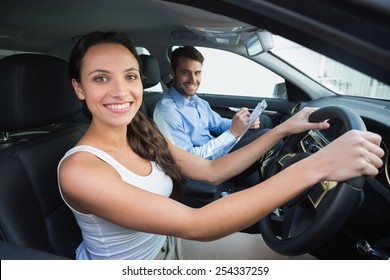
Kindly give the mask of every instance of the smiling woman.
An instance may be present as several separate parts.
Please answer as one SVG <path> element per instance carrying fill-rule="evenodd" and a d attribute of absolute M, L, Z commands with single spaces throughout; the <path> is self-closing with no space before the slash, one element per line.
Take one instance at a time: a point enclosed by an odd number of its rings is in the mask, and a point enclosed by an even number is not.
<path fill-rule="evenodd" d="M 214 0 L 204 1 L 182 0 L 111 0 L 108 5 L 106 0 L 60 1 L 34 0 L 1 0 L 0 11 L 0 237 L 0 255 L 2 259 L 12 258 L 16 250 L 3 250 L 1 243 L 10 243 L 51 253 L 58 257 L 76 258 L 75 251 L 82 238 L 73 214 L 60 197 L 55 169 L 65 152 L 78 143 L 93 145 L 115 159 L 110 162 L 134 173 L 132 177 L 143 189 L 124 182 L 118 177 L 119 172 L 93 154 L 79 151 L 64 159 L 62 167 L 71 159 L 80 159 L 75 165 L 73 181 L 62 185 L 66 201 L 70 200 L 88 216 L 93 214 L 120 225 L 117 230 L 151 233 L 157 245 L 144 255 L 150 256 L 161 240 L 153 235 L 179 236 L 185 239 L 210 240 L 232 232 L 255 235 L 258 242 L 260 220 L 268 219 L 277 238 L 293 236 L 299 226 L 290 221 L 308 222 L 321 205 L 301 217 L 301 208 L 288 212 L 290 197 L 302 198 L 298 206 L 312 205 L 309 197 L 300 194 L 300 186 L 324 195 L 322 202 L 337 200 L 337 186 L 324 193 L 316 186 L 329 185 L 310 182 L 324 170 L 333 173 L 326 179 L 342 179 L 338 175 L 354 168 L 368 171 L 373 176 L 363 176 L 364 183 L 359 198 L 351 213 L 330 238 L 314 245 L 315 249 L 303 252 L 319 259 L 375 259 L 390 255 L 390 205 L 389 152 L 381 158 L 384 163 L 376 176 L 370 162 L 380 163 L 369 157 L 357 159 L 352 154 L 358 144 L 367 143 L 358 131 L 346 132 L 342 120 L 332 117 L 328 120 L 329 128 L 320 130 L 311 126 L 296 130 L 291 119 L 302 125 L 301 117 L 317 108 L 320 113 L 334 106 L 347 108 L 361 119 L 368 131 L 381 136 L 381 147 L 387 150 L 390 145 L 390 41 L 390 1 L 350 1 L 297 0 L 293 1 Z M 263 113 L 277 129 L 245 151 L 238 151 L 226 160 L 205 163 L 178 150 L 162 138 L 151 121 L 138 112 L 138 107 L 150 119 L 156 103 L 171 85 L 170 52 L 173 46 L 196 46 L 204 55 L 203 79 L 197 95 L 208 103 L 212 109 L 224 118 L 233 119 L 235 113 L 228 108 L 247 108 L 250 113 L 263 98 L 268 106 Z M 110 60 L 88 69 L 94 74 L 81 76 L 73 73 L 76 95 L 67 74 L 70 53 L 79 39 L 96 30 L 122 32 L 130 37 L 139 52 L 149 56 L 142 58 L 145 65 L 139 66 L 136 55 L 122 57 L 110 56 Z M 302 142 L 280 154 L 269 164 L 280 167 L 284 160 L 298 154 L 303 159 L 290 169 L 290 177 L 279 173 L 261 184 L 267 195 L 257 193 L 258 186 L 242 192 L 227 182 L 223 187 L 214 187 L 252 162 L 256 165 L 261 155 L 276 137 L 285 141 L 296 133 L 302 138 Z M 263 52 L 247 54 L 247 40 L 266 30 L 273 36 L 274 47 Z M 77 184 L 90 201 L 83 203 L 84 196 L 75 198 L 64 189 Z M 183 194 L 176 192 L 184 177 L 204 180 L 198 185 L 188 180 Z M 226 248 L 245 254 L 264 246 L 261 238 L 257 244 L 241 251 L 228 244 Z M 80 167 L 80 163 L 96 162 L 96 168 Z M 344 269 L 345 273 L 357 273 L 360 278 L 365 274 L 355 269 Z M 159 90 L 141 88 L 145 85 L 159 84 Z M 371 277 L 381 269 L 371 269 L 364 277 Z M 94 120 L 85 117 L 88 108 L 94 113 Z M 365 254 L 357 248 L 360 244 L 368 244 Z M 113 49 L 101 49 L 101 59 Z M 38 255 L 21 253 L 22 258 L 33 258 Z M 295 225 L 289 233 L 285 223 Z M 342 131 L 347 138 L 336 138 Z M 135 243 L 135 248 L 142 248 L 142 242 Z M 77 96 L 85 100 L 85 109 Z M 374 150 L 377 144 L 365 146 Z M 145 61 L 153 61 L 150 68 Z"/>

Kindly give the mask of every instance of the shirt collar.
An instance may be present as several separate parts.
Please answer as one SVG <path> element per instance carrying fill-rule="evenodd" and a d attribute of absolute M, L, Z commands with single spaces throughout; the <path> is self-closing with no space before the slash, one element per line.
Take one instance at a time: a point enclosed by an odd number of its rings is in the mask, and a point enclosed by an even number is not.
<path fill-rule="evenodd" d="M 191 103 L 197 103 L 199 98 L 196 94 L 189 99 L 186 98 L 178 92 L 173 86 L 171 86 L 169 92 L 169 93 L 179 109 L 180 109 L 185 106 L 186 106 Z"/>

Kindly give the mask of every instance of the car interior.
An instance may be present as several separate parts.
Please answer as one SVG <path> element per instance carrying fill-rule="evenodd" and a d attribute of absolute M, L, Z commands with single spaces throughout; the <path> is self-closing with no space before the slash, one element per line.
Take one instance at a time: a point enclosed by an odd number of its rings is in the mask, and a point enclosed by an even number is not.
<path fill-rule="evenodd" d="M 249 228 L 245 232 L 262 234 L 267 244 L 274 250 L 286 255 L 311 254 L 319 259 L 390 259 L 390 86 L 390 54 L 389 45 L 390 31 L 386 23 L 390 16 L 390 6 L 384 2 L 354 4 L 350 1 L 300 1 L 296 3 L 265 1 L 201 1 L 113 0 L 107 8 L 101 0 L 61 1 L 55 5 L 49 1 L 6 0 L 1 4 L 0 19 L 0 259 L 75 259 L 75 250 L 82 240 L 81 232 L 72 214 L 59 193 L 57 177 L 57 166 L 64 153 L 75 145 L 88 127 L 90 116 L 84 105 L 76 96 L 68 78 L 68 55 L 76 39 L 87 32 L 97 30 L 117 30 L 126 32 L 133 38 L 135 45 L 148 51 L 140 53 L 144 93 L 140 111 L 152 120 L 155 106 L 169 88 L 171 80 L 169 55 L 173 47 L 187 44 L 233 52 L 254 62 L 283 77 L 283 82 L 276 84 L 270 96 L 250 96 L 239 93 L 232 95 L 221 92 L 199 91 L 198 96 L 208 101 L 213 109 L 224 117 L 231 118 L 234 114 L 230 107 L 243 107 L 254 108 L 259 101 L 266 99 L 268 106 L 265 112 L 277 126 L 305 106 L 322 108 L 316 117 L 320 120 L 329 119 L 331 129 L 324 131 L 312 131 L 286 138 L 285 145 L 268 176 L 272 176 L 296 161 L 317 151 L 346 131 L 352 129 L 370 130 L 383 136 L 381 147 L 385 150 L 384 165 L 375 178 L 359 178 L 341 183 L 323 182 L 275 211 Z M 370 86 L 384 89 L 379 96 L 354 96 L 332 91 L 310 77 L 274 52 L 271 33 L 284 36 L 343 63 L 372 77 Z M 236 191 L 234 185 L 227 183 L 217 187 L 201 182 L 189 180 L 181 202 L 192 207 L 200 207 Z M 236 70 L 233 64 L 231 76 L 220 78 L 234 80 Z M 295 159 L 283 155 L 300 154 Z"/>

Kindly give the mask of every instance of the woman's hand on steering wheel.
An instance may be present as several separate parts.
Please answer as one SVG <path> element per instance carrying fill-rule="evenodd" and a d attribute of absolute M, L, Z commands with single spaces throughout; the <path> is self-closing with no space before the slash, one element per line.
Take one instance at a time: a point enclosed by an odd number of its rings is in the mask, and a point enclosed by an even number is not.
<path fill-rule="evenodd" d="M 310 107 L 305 107 L 287 120 L 283 123 L 278 126 L 285 131 L 286 136 L 292 134 L 297 134 L 306 131 L 310 130 L 325 129 L 329 128 L 329 123 L 325 120 L 326 121 L 316 122 L 309 122 L 309 116 L 314 112 L 318 110 L 318 108 Z"/>
<path fill-rule="evenodd" d="M 322 167 L 317 169 L 322 171 L 324 173 L 322 181 L 335 181 L 339 182 L 364 175 L 369 176 L 375 176 L 383 163 L 381 159 L 385 153 L 380 147 L 381 138 L 379 135 L 366 131 L 350 130 L 313 155 L 312 161 Z"/>

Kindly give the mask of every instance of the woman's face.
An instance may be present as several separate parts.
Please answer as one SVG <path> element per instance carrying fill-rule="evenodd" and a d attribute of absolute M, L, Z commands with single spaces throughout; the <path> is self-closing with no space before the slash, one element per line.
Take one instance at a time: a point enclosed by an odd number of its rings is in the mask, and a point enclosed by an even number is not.
<path fill-rule="evenodd" d="M 80 83 L 71 80 L 77 95 L 81 100 L 85 100 L 89 109 L 93 116 L 93 122 L 101 122 L 107 125 L 118 126 L 126 126 L 133 118 L 141 106 L 143 90 L 139 66 L 137 59 L 134 56 L 127 48 L 119 44 L 111 43 L 102 43 L 89 48 L 82 61 L 80 72 Z"/>

